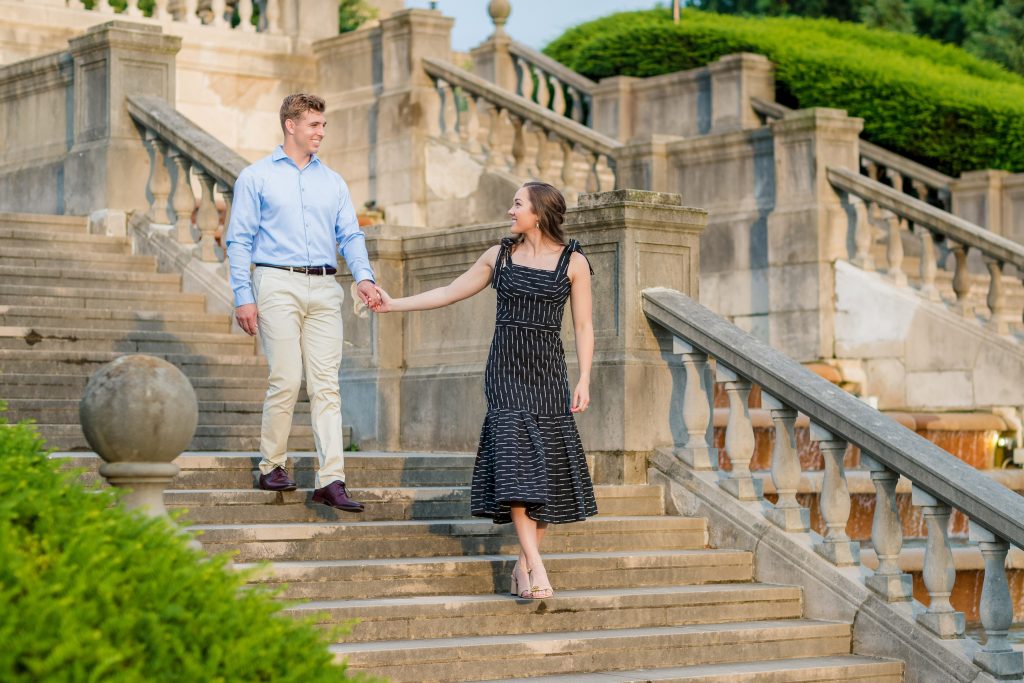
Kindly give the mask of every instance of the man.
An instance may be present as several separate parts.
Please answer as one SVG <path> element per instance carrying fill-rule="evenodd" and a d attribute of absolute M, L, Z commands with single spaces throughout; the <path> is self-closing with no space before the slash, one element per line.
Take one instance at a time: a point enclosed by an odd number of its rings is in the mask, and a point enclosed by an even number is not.
<path fill-rule="evenodd" d="M 362 512 L 363 505 L 349 497 L 345 487 L 339 381 L 343 334 L 341 310 L 345 292 L 335 279 L 338 252 L 345 258 L 364 303 L 371 307 L 380 304 L 363 236 L 359 228 L 346 183 L 317 157 L 325 131 L 325 101 L 316 95 L 296 94 L 284 99 L 279 113 L 285 141 L 272 154 L 245 168 L 236 181 L 227 241 L 231 285 L 234 292 L 236 321 L 251 336 L 259 330 L 269 367 L 269 385 L 263 409 L 259 489 L 290 492 L 297 487 L 286 471 L 287 442 L 305 363 L 307 390 L 311 402 L 312 424 L 320 464 L 312 500 L 350 512 Z"/>

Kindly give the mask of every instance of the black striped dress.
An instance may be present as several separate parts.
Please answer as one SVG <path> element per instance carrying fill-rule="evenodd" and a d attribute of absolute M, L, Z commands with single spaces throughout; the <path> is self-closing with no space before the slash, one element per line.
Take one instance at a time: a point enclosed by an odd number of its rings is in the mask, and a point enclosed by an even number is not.
<path fill-rule="evenodd" d="M 571 289 L 567 272 L 572 251 L 583 253 L 575 239 L 565 247 L 554 271 L 515 265 L 511 260 L 512 238 L 504 238 L 494 268 L 492 285 L 497 291 L 496 325 L 485 372 L 485 393 L 488 409 L 482 429 L 472 480 L 471 509 L 473 516 L 492 518 L 495 523 L 510 523 L 510 502 L 525 503 L 528 516 L 537 521 L 560 523 L 579 521 L 597 513 L 592 483 L 572 413 L 571 400 L 563 347 L 560 336 L 564 307 Z"/>

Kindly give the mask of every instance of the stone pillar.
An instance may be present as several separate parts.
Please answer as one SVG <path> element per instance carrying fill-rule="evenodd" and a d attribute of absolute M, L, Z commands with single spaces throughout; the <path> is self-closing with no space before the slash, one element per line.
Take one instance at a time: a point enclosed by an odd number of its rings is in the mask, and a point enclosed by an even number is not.
<path fill-rule="evenodd" d="M 744 129 L 760 128 L 762 124 L 751 103 L 751 98 L 755 97 L 770 102 L 775 100 L 774 64 L 762 55 L 750 53 L 737 53 L 724 56 L 708 65 L 711 82 L 711 106 L 712 122 L 711 133 L 721 133 Z"/>
<path fill-rule="evenodd" d="M 593 279 L 595 354 L 591 383 L 592 407 L 577 418 L 587 449 L 594 457 L 594 477 L 601 482 L 639 483 L 646 480 L 645 455 L 659 444 L 687 442 L 683 402 L 687 374 L 669 336 L 656 336 L 642 309 L 641 290 L 650 287 L 669 287 L 698 299 L 699 265 L 699 240 L 708 218 L 705 210 L 683 207 L 680 195 L 624 190 L 580 195 L 578 208 L 567 213 L 566 225 L 570 236 L 581 241 L 596 273 Z M 567 343 L 566 352 L 571 377 L 575 377 L 575 347 Z M 572 330 L 568 314 L 565 328 Z M 571 331 L 562 337 L 571 341 Z"/>
<path fill-rule="evenodd" d="M 634 135 L 634 99 L 633 88 L 641 79 L 623 76 L 602 79 L 594 89 L 592 95 L 592 127 L 598 132 L 622 142 L 628 142 Z"/>
<path fill-rule="evenodd" d="M 471 51 L 473 62 L 473 70 L 475 74 L 511 92 L 515 92 L 517 79 L 514 63 L 508 47 L 512 40 L 503 27 L 512 11 L 508 0 L 491 0 L 488 6 L 488 12 L 496 29 L 489 38 Z"/>
<path fill-rule="evenodd" d="M 181 371 L 166 361 L 152 356 L 134 355 L 121 357 L 99 369 L 89 380 L 80 403 L 80 416 L 83 432 L 89 444 L 105 462 L 98 471 L 113 485 L 130 489 L 121 502 L 128 509 L 139 509 L 152 516 L 167 516 L 162 492 L 178 472 L 178 466 L 172 462 L 188 445 L 194 434 L 198 420 L 198 404 L 193 388 Z"/>
<path fill-rule="evenodd" d="M 618 185 L 656 192 L 669 192 L 677 180 L 670 175 L 669 150 L 671 143 L 684 140 L 680 137 L 667 135 L 653 134 L 642 139 L 638 139 L 620 149 L 616 155 L 616 165 L 619 176 Z"/>
<path fill-rule="evenodd" d="M 173 104 L 175 100 L 175 56 L 181 46 L 181 38 L 162 34 L 160 27 L 147 24 L 122 21 L 111 21 L 91 28 L 83 35 L 69 41 L 74 68 L 74 87 L 73 145 L 65 162 L 65 179 L 66 213 L 84 215 L 102 208 L 145 211 L 148 206 L 146 191 L 150 160 L 142 135 L 128 113 L 125 103 L 127 94 L 158 96 Z"/>
<path fill-rule="evenodd" d="M 833 167 L 857 170 L 859 162 L 859 134 L 863 126 L 862 119 L 848 117 L 844 111 L 818 108 L 790 112 L 782 119 L 770 123 L 774 148 L 775 207 L 767 219 L 767 261 L 765 270 L 769 316 L 766 342 L 800 362 L 833 356 L 834 318 L 834 259 L 847 257 L 846 241 L 851 219 L 839 196 L 827 181 L 826 168 Z"/>
<path fill-rule="evenodd" d="M 962 174 L 959 178 L 950 183 L 952 213 L 958 216 L 1000 235 L 1006 235 L 1007 231 L 1003 221 L 1003 182 L 1011 174 L 1001 170 L 980 170 Z"/>

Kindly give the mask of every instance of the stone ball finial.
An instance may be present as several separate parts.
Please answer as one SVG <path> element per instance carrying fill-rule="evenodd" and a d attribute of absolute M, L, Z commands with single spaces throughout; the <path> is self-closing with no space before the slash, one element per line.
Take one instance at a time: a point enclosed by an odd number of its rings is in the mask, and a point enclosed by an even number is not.
<path fill-rule="evenodd" d="M 488 12 L 491 19 L 495 26 L 495 33 L 498 34 L 504 33 L 504 27 L 511 12 L 511 8 L 509 0 L 491 0 L 488 6 Z"/>
<path fill-rule="evenodd" d="M 162 492 L 180 470 L 172 461 L 187 447 L 193 436 L 198 422 L 198 405 L 195 393 L 188 379 L 173 365 L 159 358 L 143 355 L 122 356 L 97 370 L 89 380 L 80 403 L 80 421 L 86 440 L 105 462 L 98 470 L 113 486 L 129 489 L 121 502 L 128 509 L 137 508 L 152 516 L 166 516 Z"/>
<path fill-rule="evenodd" d="M 195 392 L 185 375 L 173 365 L 159 358 L 143 355 L 122 356 L 99 369 L 89 380 L 80 403 L 80 419 L 84 434 L 91 447 L 107 462 L 170 462 L 186 448 L 194 435 L 198 419 L 198 406 Z"/>

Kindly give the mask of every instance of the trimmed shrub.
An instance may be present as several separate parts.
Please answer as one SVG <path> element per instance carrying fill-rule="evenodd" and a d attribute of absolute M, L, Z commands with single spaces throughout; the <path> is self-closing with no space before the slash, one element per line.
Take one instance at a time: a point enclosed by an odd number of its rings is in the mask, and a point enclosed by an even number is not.
<path fill-rule="evenodd" d="M 546 48 L 547 54 L 595 80 L 617 74 L 644 77 L 702 66 L 726 54 L 743 51 L 764 54 L 776 64 L 777 100 L 796 107 L 832 107 L 846 110 L 853 116 L 865 118 L 864 137 L 896 152 L 952 175 L 988 167 L 1024 172 L 1024 79 L 953 48 L 926 40 L 829 20 L 790 18 L 744 18 L 687 10 L 680 25 L 673 24 L 664 9 L 645 12 L 616 14 L 569 30 Z"/>
<path fill-rule="evenodd" d="M 186 538 L 165 521 L 151 519 L 113 507 L 117 494 L 110 490 L 86 489 L 44 453 L 44 444 L 30 424 L 9 425 L 0 414 L 0 458 L 6 473 L 0 480 L 0 680 L 7 682 L 92 681 L 183 682 L 354 680 L 332 662 L 325 636 L 312 626 L 277 614 L 283 605 L 259 588 L 242 590 L 244 576 L 225 567 L 226 556 L 210 558 L 186 547 Z"/>

